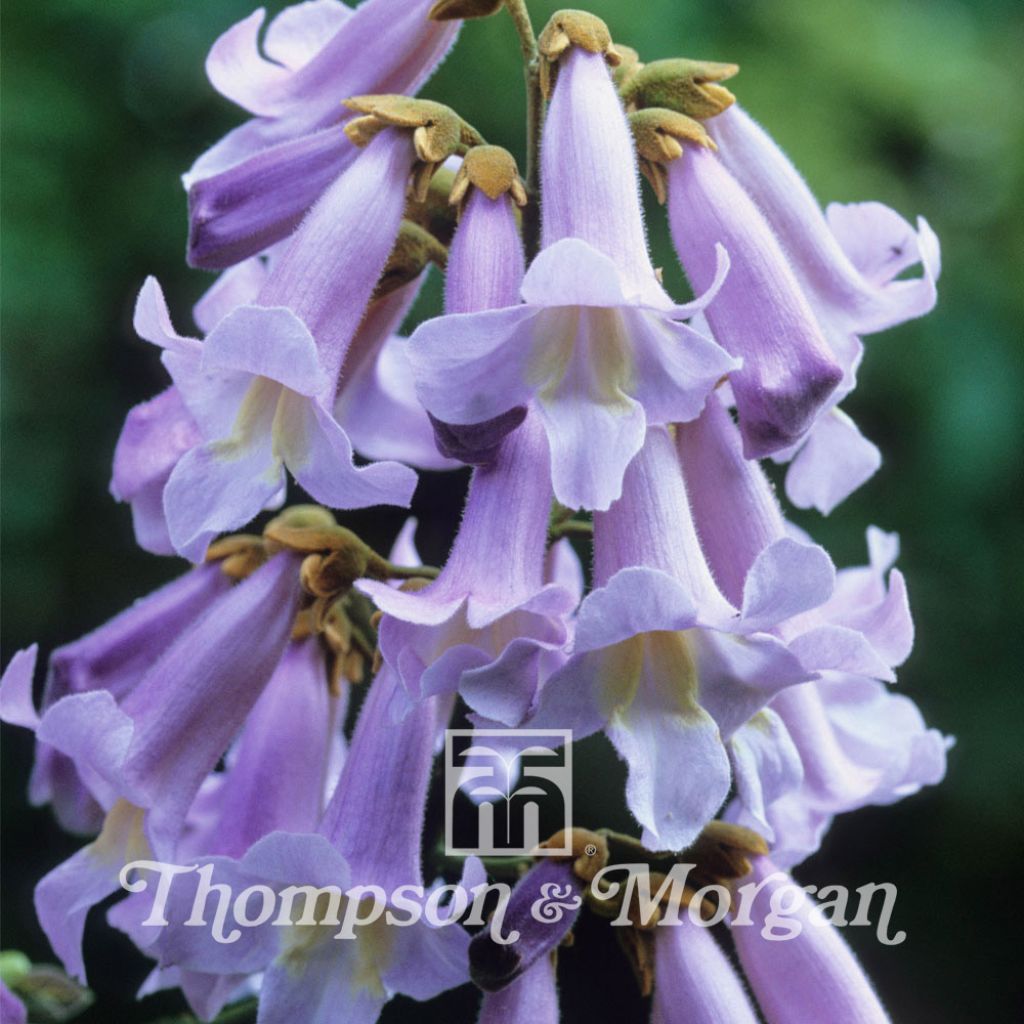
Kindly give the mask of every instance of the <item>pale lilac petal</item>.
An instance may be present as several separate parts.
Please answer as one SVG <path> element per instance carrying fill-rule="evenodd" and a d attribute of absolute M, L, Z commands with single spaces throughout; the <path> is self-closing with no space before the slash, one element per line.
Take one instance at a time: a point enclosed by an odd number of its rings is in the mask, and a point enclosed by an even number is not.
<path fill-rule="evenodd" d="M 149 812 L 146 829 L 155 847 L 176 837 L 190 804 L 203 781 L 241 727 L 279 661 L 292 630 L 299 594 L 297 558 L 288 553 L 276 556 L 224 596 L 209 614 L 177 639 L 124 701 L 123 708 L 136 724 L 124 770 L 125 782 L 146 793 Z M 214 716 L 209 713 L 214 701 L 220 712 Z"/>
<path fill-rule="evenodd" d="M 720 393 L 708 397 L 705 409 L 697 419 L 676 426 L 676 442 L 687 484 L 687 492 L 704 554 L 724 595 L 737 607 L 742 604 L 747 575 L 757 556 L 774 541 L 786 536 L 786 525 L 770 482 L 759 464 L 743 456 L 741 435 Z"/>
<path fill-rule="evenodd" d="M 416 704 L 400 722 L 394 722 L 391 712 L 393 699 L 401 684 L 386 665 L 377 675 L 360 714 L 339 782 L 317 831 L 330 839 L 348 860 L 354 884 L 373 883 L 384 887 L 387 892 L 401 885 L 421 884 L 420 844 L 430 772 L 438 730 L 443 727 L 450 704 L 434 699 Z"/>
<path fill-rule="evenodd" d="M 559 1006 L 554 964 L 550 958 L 541 958 L 507 986 L 495 992 L 485 993 L 476 1024 L 559 1024 Z"/>
<path fill-rule="evenodd" d="M 521 295 L 526 304 L 547 307 L 574 306 L 588 306 L 611 308 L 627 305 L 630 301 L 623 289 L 621 269 L 617 266 L 612 257 L 581 238 L 565 237 L 552 242 L 543 249 L 531 263 L 522 284 Z"/>
<path fill-rule="evenodd" d="M 656 928 L 655 985 L 650 1024 L 756 1024 L 758 1019 L 737 972 L 719 946 L 709 928 L 694 924 L 685 914 L 680 914 L 679 925 Z"/>
<path fill-rule="evenodd" d="M 759 457 L 789 446 L 804 435 L 842 378 L 842 369 L 833 358 L 815 316 L 778 243 L 756 206 L 710 151 L 695 146 L 669 165 L 669 218 L 676 250 L 695 289 L 706 289 L 713 274 L 710 261 L 716 243 L 723 243 L 733 259 L 721 291 L 704 312 L 717 340 L 728 352 L 743 359 L 743 367 L 729 376 L 739 412 L 746 456 Z"/>
<path fill-rule="evenodd" d="M 416 472 L 396 462 L 379 462 L 360 467 L 354 466 L 351 442 L 329 412 L 316 400 L 303 400 L 292 394 L 285 394 L 281 400 L 275 427 L 279 431 L 278 440 L 280 455 L 296 480 L 318 501 L 331 507 L 348 509 L 369 507 L 381 504 L 408 506 L 417 483 Z"/>
<path fill-rule="evenodd" d="M 762 550 L 755 559 L 746 577 L 743 594 L 742 615 L 745 628 L 752 630 L 769 629 L 794 616 L 824 604 L 832 594 L 837 574 L 831 560 L 822 547 L 802 544 L 789 538 L 781 538 Z"/>
<path fill-rule="evenodd" d="M 515 305 L 525 269 L 525 260 L 511 200 L 507 194 L 492 200 L 475 186 L 471 191 L 450 246 L 445 278 L 445 309 L 447 313 L 463 313 Z"/>
<path fill-rule="evenodd" d="M 131 503 L 136 540 L 143 549 L 158 554 L 170 554 L 174 552 L 163 511 L 163 489 L 175 465 L 185 453 L 203 442 L 198 427 L 183 401 L 177 388 L 172 386 L 153 399 L 135 406 L 127 416 L 115 450 L 110 490 L 115 499 Z"/>
<path fill-rule="evenodd" d="M 728 743 L 737 798 L 746 812 L 755 823 L 755 829 L 771 843 L 776 839 L 767 808 L 781 797 L 799 787 L 803 780 L 803 768 L 800 755 L 782 720 L 769 708 L 764 708 L 737 729 L 731 736 Z"/>
<path fill-rule="evenodd" d="M 47 874 L 38 884 L 35 891 L 35 905 L 37 917 L 53 948 L 69 974 L 84 984 L 86 978 L 81 946 L 86 917 L 90 908 L 119 889 L 119 873 L 123 863 L 150 856 L 145 842 L 140 840 L 140 810 L 122 802 L 115 807 L 108 816 L 102 833 L 97 839 Z"/>
<path fill-rule="evenodd" d="M 638 566 L 620 570 L 603 586 L 586 597 L 580 607 L 576 623 L 574 651 L 579 652 L 599 649 L 646 632 L 685 630 L 696 625 L 700 617 L 700 610 L 694 598 L 678 580 L 659 570 Z"/>
<path fill-rule="evenodd" d="M 431 999 L 447 990 L 469 982 L 468 949 L 470 938 L 467 932 L 456 922 L 435 927 L 424 920 L 410 927 L 397 929 L 392 941 L 390 961 L 380 964 L 381 981 L 388 992 L 397 992 L 420 1001 Z"/>
<path fill-rule="evenodd" d="M 426 321 L 418 326 L 407 343 L 409 359 L 416 381 L 417 395 L 426 409 L 442 421 L 459 424 L 477 423 L 491 419 L 517 406 L 526 405 L 532 394 L 527 369 L 537 328 L 534 323 L 539 311 L 527 306 L 514 307 L 468 314 L 455 314 Z"/>
<path fill-rule="evenodd" d="M 646 423 L 643 406 L 619 388 L 617 381 L 608 382 L 601 362 L 595 362 L 586 339 L 577 337 L 574 341 L 563 375 L 554 387 L 545 389 L 538 397 L 537 409 L 546 431 L 551 449 L 552 483 L 556 499 L 566 507 L 605 510 L 622 494 L 622 481 L 626 468 L 643 445 Z"/>
<path fill-rule="evenodd" d="M 38 651 L 38 644 L 34 644 L 29 647 L 19 651 L 12 657 L 0 678 L 0 720 L 15 725 L 35 731 L 39 723 L 39 717 L 33 702 L 32 687 Z"/>
<path fill-rule="evenodd" d="M 266 59 L 261 55 L 259 47 L 260 30 L 267 12 L 261 7 L 222 34 L 213 45 L 206 60 L 206 73 L 212 85 L 224 96 L 257 115 L 272 115 L 279 113 L 281 104 L 274 102 L 281 90 L 281 86 L 291 78 L 291 72 L 281 64 Z"/>
<path fill-rule="evenodd" d="M 222 318 L 238 306 L 253 304 L 266 279 L 267 273 L 267 260 L 262 257 L 252 257 L 224 271 L 193 307 L 193 320 L 204 333 L 210 333 Z"/>
<path fill-rule="evenodd" d="M 750 925 L 732 927 L 732 934 L 744 971 L 768 1024 L 802 1024 L 809 1021 L 834 1021 L 846 1024 L 888 1024 L 889 1019 L 862 968 L 836 928 L 827 923 L 810 899 L 791 878 L 777 871 L 770 861 L 758 857 L 748 881 L 763 884 L 753 901 Z M 786 903 L 794 906 L 786 917 L 801 926 L 800 934 L 782 941 L 774 941 L 762 935 L 775 895 L 784 891 Z"/>
<path fill-rule="evenodd" d="M 241 373 L 268 378 L 304 396 L 323 394 L 330 384 L 320 363 L 316 342 L 308 327 L 292 310 L 283 307 L 243 306 L 235 309 L 220 321 L 203 344 L 202 367 L 206 372 Z"/>
<path fill-rule="evenodd" d="M 643 449 L 625 473 L 623 498 L 607 511 L 594 516 L 594 576 L 598 587 L 607 582 L 621 569 L 640 565 L 659 570 L 678 580 L 692 603 L 700 609 L 702 623 L 729 624 L 736 616 L 735 610 L 721 595 L 705 560 L 690 511 L 690 504 L 675 445 L 665 427 L 648 428 Z"/>
<path fill-rule="evenodd" d="M 219 812 L 215 835 L 204 852 L 240 857 L 258 839 L 274 831 L 313 832 L 322 810 L 321 799 L 333 718 L 324 656 L 316 637 L 290 643 L 263 693 L 251 711 L 219 792 Z"/>
<path fill-rule="evenodd" d="M 798 508 L 814 508 L 826 515 L 875 474 L 882 461 L 880 450 L 862 435 L 854 422 L 840 408 L 833 408 L 821 417 L 810 430 L 805 442 L 791 462 L 785 481 L 787 498 Z"/>
<path fill-rule="evenodd" d="M 716 721 L 723 737 L 728 738 L 782 690 L 815 678 L 818 674 L 805 666 L 786 644 L 769 634 L 736 635 L 698 628 L 690 634 L 697 675 L 700 683 L 700 703 Z"/>
<path fill-rule="evenodd" d="M 346 22 L 353 13 L 352 9 L 340 0 L 307 0 L 286 8 L 272 20 L 267 29 L 264 41 L 264 49 L 268 57 L 294 71 L 308 63 Z"/>
<path fill-rule="evenodd" d="M 360 961 L 369 954 L 349 947 L 366 940 L 358 937 L 353 942 L 335 941 L 326 936 L 300 957 L 284 957 L 266 970 L 260 992 L 260 1024 L 290 1024 L 300 1021 L 304 1024 L 337 1024 L 339 1009 L 343 1008 L 345 1024 L 375 1024 L 389 997 L 372 968 Z"/>
<path fill-rule="evenodd" d="M 192 449 L 182 457 L 172 473 L 164 490 L 164 509 L 172 542 L 179 553 L 193 562 L 201 561 L 210 542 L 218 534 L 237 529 L 250 521 L 275 497 L 285 484 L 284 468 L 279 460 L 273 456 L 269 428 L 264 437 L 257 437 L 253 443 L 215 442 Z M 269 420 L 274 411 L 272 407 L 263 413 Z"/>
<path fill-rule="evenodd" d="M 838 226 L 838 238 L 800 174 L 770 136 L 736 104 L 708 122 L 708 128 L 718 144 L 720 158 L 756 202 L 785 248 L 795 271 L 815 305 L 829 318 L 845 324 L 850 333 L 870 333 L 910 317 L 924 314 L 934 303 L 934 283 L 939 271 L 938 244 L 928 225 L 919 220 L 917 239 L 907 238 L 888 211 L 879 204 L 867 204 L 867 211 L 842 209 L 833 216 Z M 886 246 L 915 244 L 923 257 L 923 276 L 917 280 L 895 281 L 883 286 L 876 281 L 881 268 L 895 256 L 891 250 L 885 255 Z M 873 235 L 854 246 L 848 241 L 858 219 L 862 229 L 870 226 Z M 871 245 L 876 249 L 871 256 L 864 250 Z M 866 276 L 855 263 L 869 268 Z M 901 251 L 894 266 L 906 257 Z M 851 249 L 852 260 L 843 247 Z"/>
<path fill-rule="evenodd" d="M 682 849 L 691 843 L 724 803 L 730 787 L 730 765 L 716 722 L 697 702 L 695 666 L 686 640 L 682 634 L 661 634 L 645 636 L 643 662 L 632 700 L 614 712 L 605 732 L 630 769 L 626 789 L 628 808 L 644 829 L 645 845 L 655 849 Z"/>
<path fill-rule="evenodd" d="M 634 146 L 624 112 L 603 55 L 591 53 L 573 45 L 560 61 L 555 89 L 546 115 L 541 154 L 541 175 L 544 200 L 542 212 L 543 246 L 576 237 L 610 258 L 622 276 L 628 296 L 663 301 L 664 293 L 657 281 L 647 251 Z"/>
<path fill-rule="evenodd" d="M 134 311 L 133 326 L 135 331 L 139 336 L 163 349 L 183 355 L 197 356 L 202 348 L 197 340 L 179 335 L 174 329 L 162 290 L 156 279 L 150 275 L 145 281 L 139 293 Z"/>
<path fill-rule="evenodd" d="M 830 670 L 851 673 L 891 682 L 895 682 L 895 676 L 888 662 L 880 656 L 863 632 L 834 624 L 826 624 L 812 629 L 791 640 L 789 645 L 791 650 L 809 670 L 822 671 Z"/>
<path fill-rule="evenodd" d="M 564 537 L 550 546 L 546 558 L 547 567 L 545 574 L 546 580 L 557 585 L 573 595 L 574 603 L 577 606 L 582 599 L 585 588 L 585 577 L 582 563 L 571 541 Z"/>

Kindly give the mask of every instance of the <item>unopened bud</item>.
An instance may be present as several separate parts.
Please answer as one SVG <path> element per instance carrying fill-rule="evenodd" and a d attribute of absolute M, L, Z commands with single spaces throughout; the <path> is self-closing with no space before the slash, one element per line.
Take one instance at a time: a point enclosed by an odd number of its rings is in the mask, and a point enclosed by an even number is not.
<path fill-rule="evenodd" d="M 691 117 L 702 119 L 712 117 L 722 112 L 735 102 L 735 96 L 726 88 L 717 84 L 734 76 L 740 70 L 736 64 L 694 60 L 680 58 L 655 61 L 644 65 L 621 86 L 623 101 L 639 108 L 654 107 L 666 108 Z"/>

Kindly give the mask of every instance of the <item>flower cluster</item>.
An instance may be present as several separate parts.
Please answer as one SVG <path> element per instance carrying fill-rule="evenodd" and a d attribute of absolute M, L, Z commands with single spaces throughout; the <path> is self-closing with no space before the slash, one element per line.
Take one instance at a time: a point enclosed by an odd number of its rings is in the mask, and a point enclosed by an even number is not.
<path fill-rule="evenodd" d="M 560 11 L 535 40 L 522 1 L 312 0 L 286 9 L 262 31 L 260 9 L 215 42 L 206 65 L 212 85 L 251 114 L 187 172 L 190 263 L 223 272 L 194 311 L 201 339 L 177 333 L 156 280 L 144 283 L 135 310 L 136 333 L 160 349 L 170 386 L 129 413 L 114 455 L 112 495 L 130 504 L 139 545 L 195 563 L 186 573 L 88 635 L 50 653 L 41 705 L 33 703 L 34 647 L 11 661 L 0 691 L 1 717 L 36 734 L 30 797 L 91 842 L 38 883 L 37 916 L 68 972 L 84 980 L 82 934 L 89 909 L 127 887 L 107 918 L 156 963 L 142 993 L 179 986 L 198 1016 L 211 1020 L 229 1001 L 258 990 L 262 1023 L 372 1022 L 395 993 L 423 1000 L 472 979 L 487 990 L 481 1021 L 557 1021 L 553 950 L 572 921 L 540 938 L 525 927 L 510 971 L 481 980 L 468 930 L 455 921 L 396 927 L 375 920 L 348 943 L 297 915 L 283 927 L 252 927 L 234 944 L 183 923 L 209 876 L 184 875 L 156 921 L 152 888 L 124 876 L 128 863 L 211 864 L 219 884 L 285 889 L 338 883 L 426 902 L 441 880 L 423 876 L 424 823 L 436 750 L 457 708 L 478 728 L 537 728 L 605 735 L 629 771 L 625 794 L 643 856 L 697 850 L 713 878 L 765 884 L 816 851 L 835 814 L 897 800 L 943 778 L 948 740 L 926 726 L 912 701 L 889 691 L 914 639 L 895 536 L 869 528 L 867 565 L 843 569 L 786 518 L 760 460 L 789 463 L 784 485 L 791 504 L 828 513 L 877 469 L 881 456 L 839 406 L 854 387 L 866 335 L 928 312 L 935 303 L 939 244 L 923 219 L 915 227 L 878 202 L 820 208 L 789 160 L 722 86 L 736 66 L 684 59 L 644 64 L 589 13 Z M 534 142 L 525 183 L 512 159 L 449 108 L 414 95 L 453 44 L 460 21 L 505 8 L 514 14 L 527 54 Z M 735 927 L 738 960 L 766 1020 L 886 1020 L 871 986 L 835 929 L 809 928 L 803 941 L 776 945 Z M 654 1002 L 653 1021 L 757 1020 L 750 996 L 711 932 L 684 924 L 624 942 Z M 327 512 L 411 503 L 419 469 L 445 469 L 473 465 L 463 519 L 444 567 L 421 566 L 411 519 L 385 559 Z M 667 292 L 649 254 L 641 201 L 641 173 L 665 206 L 678 259 L 697 297 L 682 304 Z M 431 266 L 445 268 L 444 314 L 396 334 Z M 233 533 L 286 502 L 290 478 L 319 505 L 292 504 L 254 533 Z M 554 880 L 584 890 L 591 879 L 579 862 L 541 861 Z M 345 734 L 349 691 L 372 674 L 354 729 Z M 481 862 L 469 858 L 456 892 L 484 882 Z M 593 542 L 588 581 L 569 537 Z"/>

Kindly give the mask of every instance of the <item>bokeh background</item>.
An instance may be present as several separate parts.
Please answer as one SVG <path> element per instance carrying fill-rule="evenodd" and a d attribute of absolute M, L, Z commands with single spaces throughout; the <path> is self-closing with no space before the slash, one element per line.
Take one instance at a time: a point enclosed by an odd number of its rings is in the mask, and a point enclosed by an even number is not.
<path fill-rule="evenodd" d="M 859 389 L 845 406 L 886 455 L 877 477 L 829 517 L 797 516 L 843 565 L 862 562 L 867 523 L 898 531 L 918 629 L 917 650 L 900 675 L 900 690 L 917 700 L 931 723 L 958 738 L 946 783 L 893 808 L 863 811 L 839 822 L 799 877 L 818 884 L 893 881 L 900 887 L 894 924 L 910 935 L 901 947 L 882 947 L 867 929 L 847 931 L 898 1022 L 959 1022 L 1009 1019 L 1021 973 L 1017 964 L 1024 724 L 1020 653 L 1022 345 L 1022 54 L 1024 10 L 1016 0 L 646 0 L 595 0 L 589 6 L 646 59 L 683 55 L 740 63 L 734 90 L 793 157 L 822 201 L 880 199 L 909 217 L 924 213 L 944 244 L 939 309 L 928 318 L 870 339 Z M 140 553 L 133 545 L 128 511 L 107 495 L 111 452 L 126 410 L 164 386 L 156 351 L 132 336 L 133 299 L 145 273 L 159 276 L 181 329 L 210 278 L 185 267 L 185 200 L 177 175 L 241 116 L 205 82 L 202 59 L 216 35 L 250 10 L 250 0 L 24 0 L 6 4 L 3 69 L 3 657 L 37 639 L 44 651 L 80 635 L 182 569 L 182 564 Z M 31 911 L 31 885 L 78 845 L 23 799 L 31 745 L 20 731 L 4 728 L 3 948 L 24 950 L 35 962 L 53 959 Z M 522 88 L 515 35 L 505 17 L 466 25 L 456 49 L 424 94 L 454 106 L 487 136 L 521 155 Z M 174 996 L 132 1002 L 147 964 L 95 915 L 88 930 L 87 955 L 98 1000 L 82 1021 L 149 1021 L 184 1009 Z M 640 1021 L 646 1012 L 612 946 L 588 939 L 564 955 L 568 1021 Z M 416 499 L 428 558 L 442 559 L 461 500 L 463 477 L 426 479 Z M 583 751 L 582 815 L 615 826 L 600 813 L 622 776 L 605 749 Z M 472 1020 L 473 998 L 464 994 L 444 1004 L 392 1003 L 385 1020 Z M 671 286 L 681 285 L 660 212 L 651 209 L 651 240 Z M 402 520 L 398 511 L 347 518 L 383 546 Z M 537 30 L 558 4 L 531 0 Z M 437 309 L 436 281 L 416 310 L 420 316 Z"/>

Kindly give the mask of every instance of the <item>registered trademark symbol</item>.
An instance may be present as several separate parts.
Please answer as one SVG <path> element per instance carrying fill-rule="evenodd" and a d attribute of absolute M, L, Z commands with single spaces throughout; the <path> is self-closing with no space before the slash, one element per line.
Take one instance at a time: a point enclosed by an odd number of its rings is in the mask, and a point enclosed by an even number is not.
<path fill-rule="evenodd" d="M 589 857 L 594 856 L 597 852 L 597 846 L 591 843 L 586 845 L 584 849 L 585 854 Z"/>

